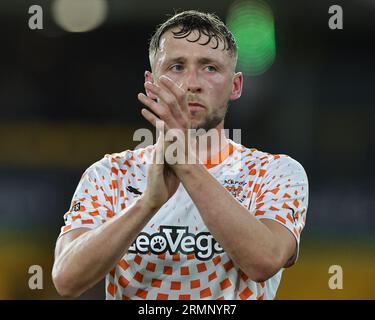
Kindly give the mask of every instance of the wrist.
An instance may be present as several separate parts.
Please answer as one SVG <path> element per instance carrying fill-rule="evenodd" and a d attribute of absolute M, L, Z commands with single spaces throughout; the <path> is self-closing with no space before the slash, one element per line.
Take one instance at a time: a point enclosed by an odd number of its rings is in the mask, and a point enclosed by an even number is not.
<path fill-rule="evenodd" d="M 203 165 L 199 163 L 195 164 L 176 164 L 172 166 L 171 166 L 175 173 L 180 179 L 183 177 L 191 175 L 196 171 L 200 169 Z"/>
<path fill-rule="evenodd" d="M 145 212 L 150 215 L 154 215 L 161 207 L 161 206 L 150 201 L 146 194 L 144 194 L 138 198 L 137 202 L 137 206 L 139 206 L 139 209 Z"/>

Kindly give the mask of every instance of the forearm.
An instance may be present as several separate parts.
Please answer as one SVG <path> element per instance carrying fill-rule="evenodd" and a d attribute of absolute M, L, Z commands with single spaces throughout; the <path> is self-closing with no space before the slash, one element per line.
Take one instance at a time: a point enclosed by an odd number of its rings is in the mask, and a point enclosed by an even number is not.
<path fill-rule="evenodd" d="M 152 209 L 146 206 L 142 197 L 122 214 L 111 219 L 97 228 L 89 231 L 83 234 L 68 244 L 60 254 L 56 258 L 53 270 L 53 276 L 55 283 L 59 283 L 68 296 L 78 296 L 83 292 L 97 283 L 110 271 L 126 252 L 138 234 L 155 213 L 158 209 Z"/>
<path fill-rule="evenodd" d="M 280 255 L 275 237 L 268 227 L 259 221 L 230 194 L 205 168 L 203 165 L 186 165 L 175 168 L 176 173 L 198 209 L 207 227 L 211 233 L 227 253 L 241 268 L 248 276 L 254 280 L 258 280 L 263 279 L 265 275 L 270 275 L 278 270 L 269 270 L 270 261 L 276 261 Z"/>

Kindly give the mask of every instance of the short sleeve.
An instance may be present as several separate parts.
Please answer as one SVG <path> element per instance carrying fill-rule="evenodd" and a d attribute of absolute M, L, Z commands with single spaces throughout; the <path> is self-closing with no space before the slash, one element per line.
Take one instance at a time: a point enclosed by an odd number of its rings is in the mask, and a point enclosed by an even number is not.
<path fill-rule="evenodd" d="M 287 156 L 278 156 L 272 160 L 268 166 L 259 190 L 256 197 L 255 210 L 255 216 L 259 219 L 271 219 L 285 226 L 294 236 L 297 242 L 297 250 L 294 261 L 287 266 L 291 265 L 297 260 L 299 250 L 300 236 L 306 222 L 306 217 L 308 205 L 308 181 L 306 173 L 302 165 L 293 159 Z"/>
<path fill-rule="evenodd" d="M 92 229 L 96 228 L 106 221 L 107 218 L 111 218 L 114 214 L 112 189 L 110 190 L 108 181 L 111 179 L 109 165 L 107 164 L 108 159 L 104 158 L 97 162 L 87 169 L 82 176 L 74 193 L 69 210 L 65 213 L 64 218 L 65 225 L 61 229 L 60 236 L 71 230 L 79 228 L 88 228 Z"/>

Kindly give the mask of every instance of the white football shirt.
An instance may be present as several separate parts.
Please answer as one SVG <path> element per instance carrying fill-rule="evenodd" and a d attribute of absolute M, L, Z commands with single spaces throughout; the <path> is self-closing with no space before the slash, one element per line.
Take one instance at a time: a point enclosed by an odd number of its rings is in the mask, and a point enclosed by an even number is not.
<path fill-rule="evenodd" d="M 106 277 L 106 299 L 113 299 L 262 299 L 273 299 L 279 285 L 283 268 L 271 278 L 264 282 L 254 282 L 243 272 L 214 239 L 205 225 L 195 205 L 181 183 L 176 192 L 152 218 L 137 237 L 127 252 Z M 308 180 L 303 167 L 296 161 L 285 155 L 274 155 L 245 147 L 229 139 L 229 152 L 224 160 L 215 165 L 208 163 L 205 168 L 253 215 L 259 219 L 271 219 L 283 225 L 295 236 L 298 246 L 301 232 L 305 224 L 308 201 Z M 154 146 L 108 155 L 88 168 L 82 177 L 74 194 L 70 209 L 64 216 L 65 223 L 59 236 L 76 228 L 96 228 L 116 215 L 122 214 L 146 189 L 148 171 Z M 288 266 L 292 265 L 296 261 L 291 261 Z"/>

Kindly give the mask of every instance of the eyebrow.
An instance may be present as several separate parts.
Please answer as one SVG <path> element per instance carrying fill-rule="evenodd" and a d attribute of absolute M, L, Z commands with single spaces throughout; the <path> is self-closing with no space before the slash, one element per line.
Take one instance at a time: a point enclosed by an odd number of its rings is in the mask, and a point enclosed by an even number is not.
<path fill-rule="evenodd" d="M 176 57 L 174 58 L 170 58 L 164 61 L 166 62 L 164 64 L 170 65 L 168 64 L 179 62 L 184 62 L 182 63 L 186 62 L 186 58 L 182 57 Z"/>
<path fill-rule="evenodd" d="M 213 64 L 217 65 L 222 66 L 223 64 L 217 60 L 212 59 L 210 58 L 204 57 L 198 59 L 198 63 L 201 65 L 209 64 Z M 170 64 L 179 62 L 180 63 L 186 63 L 187 59 L 184 57 L 180 56 L 180 57 L 171 58 L 166 60 L 165 63 L 165 64 L 169 65 Z"/>

